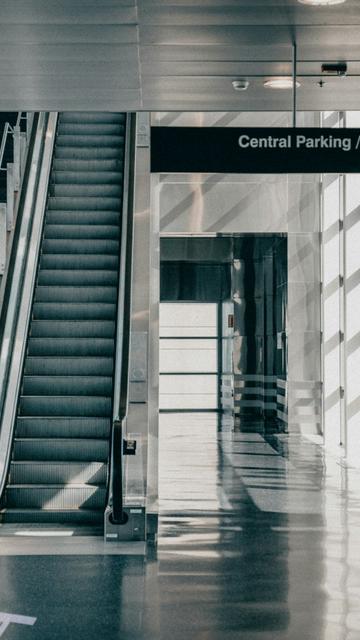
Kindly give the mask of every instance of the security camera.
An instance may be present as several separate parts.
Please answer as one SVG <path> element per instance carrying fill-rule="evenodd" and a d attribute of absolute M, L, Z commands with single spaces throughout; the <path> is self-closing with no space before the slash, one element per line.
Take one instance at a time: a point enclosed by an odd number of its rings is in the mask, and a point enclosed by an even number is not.
<path fill-rule="evenodd" d="M 345 77 L 347 73 L 347 66 L 346 62 L 339 62 L 337 63 L 323 63 L 321 66 L 321 72 L 328 75 L 334 75 L 342 77 Z"/>

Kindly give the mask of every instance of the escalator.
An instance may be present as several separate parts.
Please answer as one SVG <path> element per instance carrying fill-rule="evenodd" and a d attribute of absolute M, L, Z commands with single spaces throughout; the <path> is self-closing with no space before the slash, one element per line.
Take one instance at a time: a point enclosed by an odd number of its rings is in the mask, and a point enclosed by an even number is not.
<path fill-rule="evenodd" d="M 102 524 L 108 492 L 110 441 L 113 416 L 114 375 L 119 288 L 125 148 L 126 115 L 106 113 L 67 113 L 59 114 L 47 199 L 40 252 L 14 429 L 13 443 L 6 487 L 2 498 L 1 521 L 7 523 Z"/>

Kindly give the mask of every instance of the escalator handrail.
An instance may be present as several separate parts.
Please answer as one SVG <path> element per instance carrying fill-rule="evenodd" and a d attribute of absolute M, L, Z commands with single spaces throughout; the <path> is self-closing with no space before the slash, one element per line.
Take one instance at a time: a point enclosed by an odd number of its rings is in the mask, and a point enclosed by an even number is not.
<path fill-rule="evenodd" d="M 127 416 L 128 402 L 130 333 L 133 236 L 133 207 L 136 115 L 127 113 L 126 120 L 124 159 L 121 240 L 118 291 L 114 384 L 112 429 L 110 440 L 110 461 L 108 489 L 108 504 L 112 512 L 112 522 L 122 524 L 126 519 L 124 512 L 123 477 L 123 457 L 122 444 Z"/>
<path fill-rule="evenodd" d="M 37 179 L 37 158 L 41 152 L 42 139 L 45 122 L 44 116 L 40 114 L 31 151 L 28 160 L 29 164 L 21 194 L 21 200 L 17 218 L 20 222 L 15 230 L 18 234 L 12 250 L 6 286 L 8 295 L 4 299 L 0 322 L 1 339 L 0 350 L 0 420 L 4 401 L 4 395 L 6 391 L 7 376 L 12 353 L 13 341 L 17 319 L 17 314 L 22 285 L 31 229 L 33 209 L 33 196 Z"/>
<path fill-rule="evenodd" d="M 12 125 L 8 122 L 5 123 L 2 136 L 0 147 L 0 171 L 7 171 L 7 167 L 2 167 L 3 163 L 8 137 L 9 136 L 14 134 L 14 130 L 20 129 L 21 120 L 24 119 L 23 111 L 18 112 L 18 113 L 15 125 Z"/>
<path fill-rule="evenodd" d="M 41 239 L 44 215 L 47 201 L 48 186 L 57 122 L 57 113 L 40 112 L 38 120 L 27 179 L 23 186 L 25 194 L 15 261 L 11 281 L 11 289 L 7 306 L 0 352 L 0 499 L 4 491 L 10 462 L 13 436 L 27 337 Z"/>
<path fill-rule="evenodd" d="M 0 292 L 0 354 L 1 352 L 1 346 L 5 323 L 9 304 L 9 300 L 13 289 L 13 282 L 14 272 L 18 251 L 20 235 L 20 229 L 24 213 L 24 206 L 28 181 L 31 168 L 34 149 L 34 145 L 38 124 L 39 112 L 32 115 L 31 128 L 28 135 L 23 171 L 21 173 L 21 178 L 16 207 L 16 219 L 9 245 L 9 254 L 8 254 L 4 273 L 1 281 Z M 0 390 L 4 384 L 1 381 L 5 373 L 2 366 L 3 362 L 1 360 L 0 369 Z M 1 395 L 0 396 L 0 418 L 1 416 L 1 408 L 3 405 Z"/>

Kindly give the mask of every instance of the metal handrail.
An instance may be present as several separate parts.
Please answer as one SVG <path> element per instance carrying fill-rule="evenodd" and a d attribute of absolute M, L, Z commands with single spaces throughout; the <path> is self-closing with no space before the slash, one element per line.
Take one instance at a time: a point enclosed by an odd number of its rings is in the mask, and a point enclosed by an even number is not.
<path fill-rule="evenodd" d="M 5 171 L 6 171 L 6 167 L 2 167 L 3 158 L 4 156 L 7 139 L 10 130 L 12 133 L 12 129 L 10 123 L 6 122 L 4 128 L 0 149 L 0 170 Z"/>
<path fill-rule="evenodd" d="M 27 118 L 27 115 L 23 116 L 23 112 L 18 112 L 16 123 L 14 127 L 8 122 L 5 123 L 3 134 L 0 147 L 0 171 L 6 171 L 7 167 L 2 166 L 8 135 L 13 134 L 15 130 L 19 128 L 21 120 Z"/>
<path fill-rule="evenodd" d="M 57 119 L 57 113 L 41 113 L 39 116 L 27 182 L 17 248 L 16 258 L 12 275 L 11 290 L 7 307 L 4 331 L 0 351 L 0 406 L 2 410 L 0 417 L 0 497 L 2 496 L 6 482 L 11 456 L 11 451 L 23 362 L 25 353 L 27 332 L 31 311 L 32 300 L 46 201 Z"/>
<path fill-rule="evenodd" d="M 133 198 L 134 176 L 135 132 L 135 114 L 127 114 L 126 119 L 122 215 L 122 221 L 117 310 L 116 343 L 113 406 L 113 417 L 111 437 L 109 480 L 108 481 L 108 505 L 111 509 L 111 521 L 115 524 L 126 524 L 127 516 L 124 510 L 123 481 L 123 436 L 127 415 L 128 403 L 130 326 L 133 234 Z"/>

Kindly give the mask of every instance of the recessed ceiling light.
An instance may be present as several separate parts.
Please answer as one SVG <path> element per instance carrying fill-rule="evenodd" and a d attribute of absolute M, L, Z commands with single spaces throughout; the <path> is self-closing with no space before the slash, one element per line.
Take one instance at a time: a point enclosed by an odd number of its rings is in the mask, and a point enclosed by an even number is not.
<path fill-rule="evenodd" d="M 292 89 L 293 87 L 293 78 L 291 77 L 276 77 L 278 78 L 273 78 L 265 81 L 263 85 L 267 88 L 278 89 Z M 299 81 L 296 81 L 296 86 L 297 88 L 301 86 Z"/>
<path fill-rule="evenodd" d="M 320 6 L 332 5 L 341 4 L 347 1 L 345 0 L 299 0 L 297 1 L 301 3 L 307 5 Z"/>

